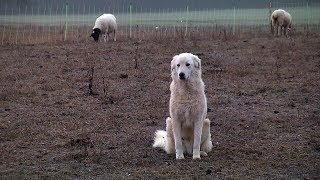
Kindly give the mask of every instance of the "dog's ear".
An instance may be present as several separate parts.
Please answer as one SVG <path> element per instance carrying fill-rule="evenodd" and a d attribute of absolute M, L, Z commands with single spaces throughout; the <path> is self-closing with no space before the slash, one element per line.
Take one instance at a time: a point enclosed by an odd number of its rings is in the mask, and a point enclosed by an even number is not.
<path fill-rule="evenodd" d="M 194 55 L 192 57 L 194 64 L 195 68 L 196 68 L 200 69 L 201 67 L 201 60 L 198 56 Z"/>
<path fill-rule="evenodd" d="M 171 70 L 172 72 L 175 68 L 175 60 L 177 59 L 178 55 L 175 55 L 172 60 L 171 63 Z"/>

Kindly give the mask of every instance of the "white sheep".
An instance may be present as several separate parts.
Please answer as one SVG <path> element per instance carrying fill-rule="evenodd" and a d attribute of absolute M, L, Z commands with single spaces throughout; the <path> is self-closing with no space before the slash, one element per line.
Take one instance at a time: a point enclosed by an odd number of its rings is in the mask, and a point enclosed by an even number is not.
<path fill-rule="evenodd" d="M 289 13 L 282 9 L 278 9 L 273 12 L 271 16 L 272 25 L 274 29 L 274 36 L 280 36 L 282 32 L 282 28 L 284 32 L 284 35 L 288 36 L 288 31 L 290 31 L 291 27 L 292 19 L 291 15 Z"/>
<path fill-rule="evenodd" d="M 98 42 L 99 36 L 103 34 L 104 34 L 104 41 L 107 42 L 109 38 L 109 33 L 114 33 L 114 41 L 116 41 L 116 32 L 117 28 L 116 17 L 112 14 L 104 14 L 102 15 L 96 19 L 91 36 L 89 37 L 93 37 L 93 39 L 97 42 Z"/>

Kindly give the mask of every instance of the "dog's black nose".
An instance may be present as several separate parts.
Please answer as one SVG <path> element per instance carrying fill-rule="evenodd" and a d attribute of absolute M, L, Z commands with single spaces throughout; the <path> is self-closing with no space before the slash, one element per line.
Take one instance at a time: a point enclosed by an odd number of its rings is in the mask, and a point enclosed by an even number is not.
<path fill-rule="evenodd" d="M 185 79 L 185 74 L 183 73 L 179 73 L 179 78 L 181 79 Z"/>

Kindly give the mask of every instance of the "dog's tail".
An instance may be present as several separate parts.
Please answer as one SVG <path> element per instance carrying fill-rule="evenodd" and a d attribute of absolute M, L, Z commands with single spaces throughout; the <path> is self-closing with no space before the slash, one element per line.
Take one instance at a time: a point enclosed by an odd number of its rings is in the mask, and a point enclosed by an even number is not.
<path fill-rule="evenodd" d="M 154 141 L 153 148 L 160 148 L 164 150 L 166 150 L 167 132 L 162 130 L 158 130 L 155 132 Z"/>

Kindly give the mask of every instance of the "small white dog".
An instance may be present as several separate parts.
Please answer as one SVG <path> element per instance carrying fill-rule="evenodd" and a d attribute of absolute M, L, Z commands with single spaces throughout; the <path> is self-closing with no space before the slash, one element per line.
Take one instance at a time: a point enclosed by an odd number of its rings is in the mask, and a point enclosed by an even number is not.
<path fill-rule="evenodd" d="M 200 159 L 200 155 L 205 156 L 212 150 L 212 144 L 210 130 L 210 123 L 209 119 L 205 119 L 207 112 L 207 103 L 204 91 L 204 84 L 201 77 L 201 61 L 197 56 L 190 53 L 182 53 L 182 54 L 174 56 L 171 62 L 171 71 L 172 81 L 170 87 L 171 92 L 169 108 L 171 117 L 167 118 L 166 123 L 166 131 L 160 130 L 156 131 L 153 147 L 158 147 L 164 149 L 168 154 L 176 152 L 176 159 L 184 159 L 184 153 L 192 154 L 194 159 Z"/>

